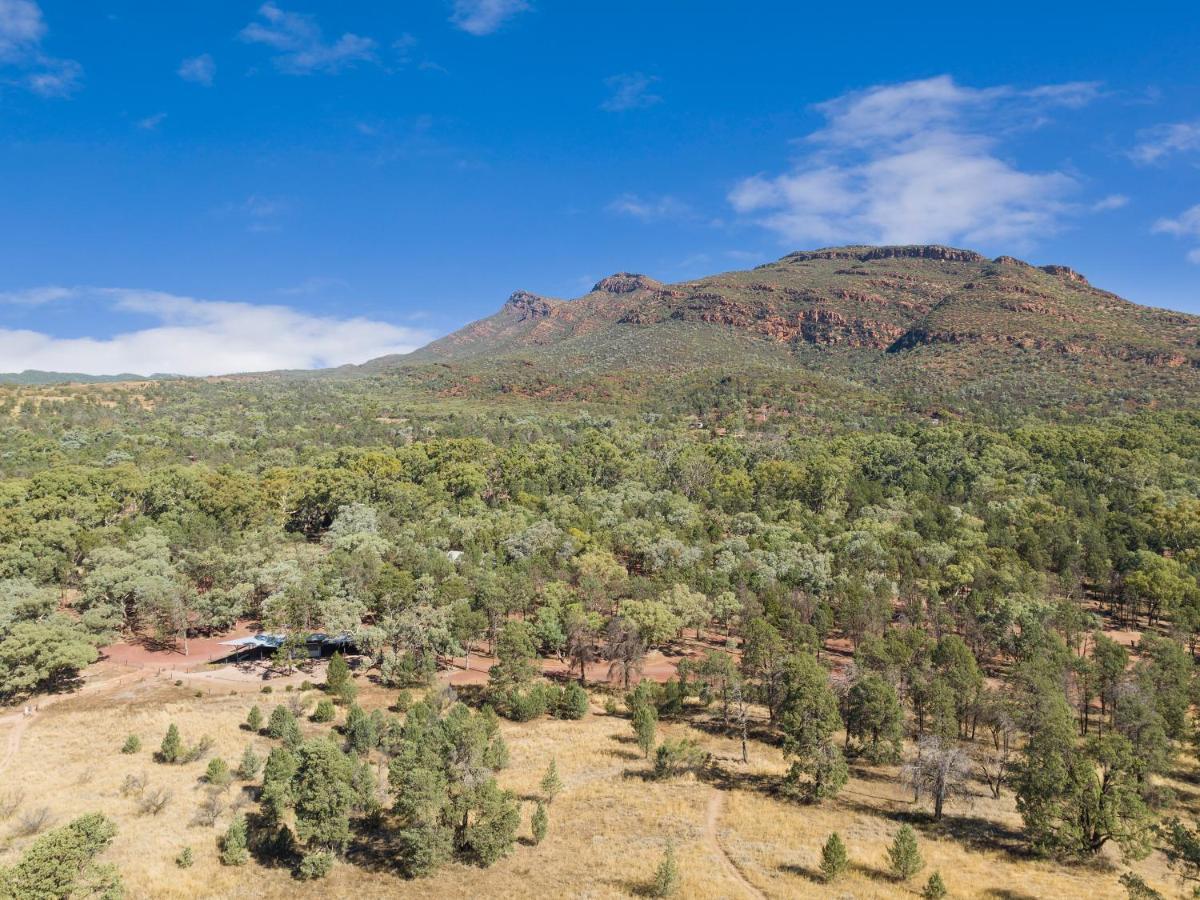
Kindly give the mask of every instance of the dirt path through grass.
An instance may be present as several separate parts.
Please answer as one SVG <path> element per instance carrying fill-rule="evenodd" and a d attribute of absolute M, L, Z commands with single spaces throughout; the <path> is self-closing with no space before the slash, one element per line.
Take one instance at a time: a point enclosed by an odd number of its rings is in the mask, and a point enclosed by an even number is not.
<path fill-rule="evenodd" d="M 5 743 L 4 755 L 0 759 L 0 774 L 7 770 L 19 752 L 25 732 L 30 724 L 39 718 L 41 710 L 60 701 L 106 688 L 117 686 L 129 680 L 142 680 L 147 677 L 144 672 L 131 672 L 108 678 L 84 683 L 78 690 L 71 693 L 36 697 L 38 712 L 26 717 L 22 709 L 0 718 L 0 724 L 11 723 L 12 727 L 8 733 Z"/>
<path fill-rule="evenodd" d="M 730 876 L 743 890 L 746 894 L 759 900 L 766 900 L 766 895 L 746 879 L 737 865 L 721 844 L 718 829 L 719 821 L 725 798 L 724 792 L 715 789 L 707 804 L 705 830 L 707 839 L 717 858 Z"/>
<path fill-rule="evenodd" d="M 18 753 L 25 730 L 30 719 L 21 713 L 15 713 L 0 719 L 0 723 L 7 722 L 12 723 L 5 745 L 5 751 L 3 756 L 0 760 L 0 774 L 7 770 Z"/>

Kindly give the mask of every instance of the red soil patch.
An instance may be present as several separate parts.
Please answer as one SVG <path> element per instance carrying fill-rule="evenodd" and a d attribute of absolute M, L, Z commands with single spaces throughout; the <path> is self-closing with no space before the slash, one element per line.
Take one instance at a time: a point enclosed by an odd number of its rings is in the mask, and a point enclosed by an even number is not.
<path fill-rule="evenodd" d="M 158 648 L 139 641 L 120 642 L 101 648 L 101 652 L 111 662 L 131 667 L 153 669 L 190 670 L 200 668 L 229 656 L 234 648 L 222 646 L 221 642 L 254 634 L 257 630 L 251 627 L 252 622 L 242 622 L 225 634 L 210 637 L 189 639 L 185 655 L 182 642 L 175 648 Z"/>

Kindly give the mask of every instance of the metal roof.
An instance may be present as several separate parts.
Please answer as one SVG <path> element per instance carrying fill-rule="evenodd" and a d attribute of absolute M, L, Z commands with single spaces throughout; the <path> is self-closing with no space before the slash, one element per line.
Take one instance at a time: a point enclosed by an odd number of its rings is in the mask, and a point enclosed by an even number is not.
<path fill-rule="evenodd" d="M 257 634 L 220 642 L 224 646 L 229 646 L 241 648 L 251 648 L 256 647 L 278 649 L 286 639 L 287 635 L 277 634 L 259 633 Z M 324 645 L 332 644 L 343 645 L 351 643 L 352 637 L 347 632 L 337 636 L 324 633 L 313 633 L 308 636 L 305 643 L 310 644 L 318 643 Z"/>

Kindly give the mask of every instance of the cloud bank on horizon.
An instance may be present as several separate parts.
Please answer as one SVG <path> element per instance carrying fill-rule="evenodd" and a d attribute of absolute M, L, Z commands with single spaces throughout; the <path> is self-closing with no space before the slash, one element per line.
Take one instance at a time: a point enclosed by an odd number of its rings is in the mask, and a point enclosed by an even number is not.
<path fill-rule="evenodd" d="M 410 352 L 432 339 L 426 331 L 368 319 L 309 315 L 285 306 L 202 300 L 154 291 L 126 289 L 45 287 L 0 295 L 0 304 L 100 303 L 118 312 L 147 318 L 150 324 L 103 338 L 64 338 L 34 331 L 0 328 L 0 363 L 5 371 L 31 370 L 84 372 L 92 375 L 138 374 L 167 374 L 197 376 L 289 369 L 323 368 L 363 362 L 380 356 Z"/>

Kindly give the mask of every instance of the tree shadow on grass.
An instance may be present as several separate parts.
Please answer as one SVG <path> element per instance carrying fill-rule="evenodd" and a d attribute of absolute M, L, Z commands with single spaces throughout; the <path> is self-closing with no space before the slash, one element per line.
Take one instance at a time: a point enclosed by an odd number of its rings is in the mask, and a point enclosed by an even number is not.
<path fill-rule="evenodd" d="M 345 859 L 357 867 L 369 872 L 394 874 L 406 878 L 405 872 L 397 864 L 398 848 L 386 828 L 360 828 L 355 831 L 345 853 Z"/>
<path fill-rule="evenodd" d="M 741 735 L 740 728 L 732 723 L 726 724 L 717 719 L 709 718 L 704 715 L 704 710 L 698 708 L 691 711 L 685 710 L 683 715 L 676 717 L 677 720 L 686 720 L 689 727 L 711 735 L 737 740 Z M 782 745 L 782 735 L 762 722 L 755 722 L 748 725 L 747 736 L 749 740 L 766 745 L 778 747 Z"/>
<path fill-rule="evenodd" d="M 627 879 L 612 879 L 605 882 L 625 895 L 636 897 L 649 898 L 656 896 L 652 878 L 640 879 L 625 878 Z"/>
<path fill-rule="evenodd" d="M 823 874 L 817 869 L 797 864 L 785 863 L 778 867 L 779 871 L 787 874 L 799 876 L 817 884 L 825 884 L 825 879 Z"/>
<path fill-rule="evenodd" d="M 621 749 L 610 749 L 603 750 L 604 755 L 628 761 L 635 761 L 644 759 L 643 755 L 639 752 Z"/>
<path fill-rule="evenodd" d="M 722 765 L 715 765 L 711 763 L 700 768 L 697 772 L 698 779 L 724 791 L 741 791 L 781 799 L 787 799 L 781 788 L 782 781 L 778 776 L 762 773 L 736 770 Z"/>

